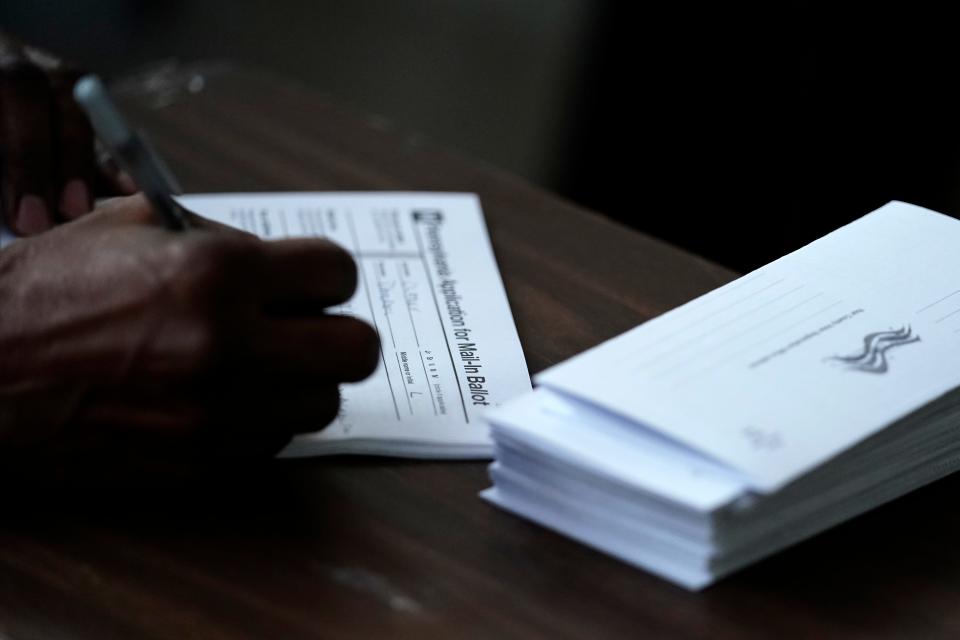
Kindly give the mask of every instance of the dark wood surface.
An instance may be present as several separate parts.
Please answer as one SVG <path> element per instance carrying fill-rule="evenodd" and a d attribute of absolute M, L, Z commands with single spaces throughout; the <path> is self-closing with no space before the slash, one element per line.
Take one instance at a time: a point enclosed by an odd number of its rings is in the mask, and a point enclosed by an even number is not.
<path fill-rule="evenodd" d="M 48 495 L 8 509 L 0 528 L 0 638 L 394 638 L 554 638 L 662 637 L 745 638 L 850 636 L 955 637 L 960 633 L 960 517 L 955 509 L 960 481 L 948 478 L 725 580 L 702 594 L 691 594 L 485 504 L 476 495 L 489 484 L 483 464 L 342 458 L 267 462 L 207 482 L 161 490 L 125 491 L 122 477 L 114 489 L 61 499 Z M 475 191 L 480 195 L 530 369 L 534 373 L 731 279 L 731 272 L 605 220 L 493 168 L 455 156 L 420 137 L 396 131 L 382 119 L 357 117 L 299 86 L 268 75 L 213 65 L 203 65 L 119 87 L 132 116 L 146 127 L 189 191 L 401 189 Z M 657 216 L 637 197 L 637 216 Z"/>

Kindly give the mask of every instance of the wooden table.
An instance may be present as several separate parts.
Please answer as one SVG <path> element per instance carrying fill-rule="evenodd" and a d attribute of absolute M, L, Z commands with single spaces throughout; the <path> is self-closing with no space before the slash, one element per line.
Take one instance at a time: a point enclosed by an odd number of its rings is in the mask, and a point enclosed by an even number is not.
<path fill-rule="evenodd" d="M 956 637 L 960 632 L 960 515 L 955 508 L 960 479 L 947 479 L 744 571 L 701 594 L 691 594 L 485 504 L 476 494 L 489 484 L 483 464 L 347 458 L 265 463 L 202 485 L 147 492 L 111 491 L 80 498 L 39 497 L 32 505 L 8 508 L 0 529 L 0 638 L 370 638 L 534 638 L 683 637 L 742 638 L 850 636 Z M 135 118 L 144 124 L 189 191 L 384 189 L 475 191 L 480 194 L 530 369 L 535 372 L 733 278 L 731 272 L 608 221 L 493 168 L 452 154 L 419 137 L 398 132 L 380 118 L 362 118 L 334 106 L 315 93 L 276 77 L 215 65 L 200 65 L 126 83 L 119 90 Z M 637 217 L 658 215 L 637 202 Z"/>

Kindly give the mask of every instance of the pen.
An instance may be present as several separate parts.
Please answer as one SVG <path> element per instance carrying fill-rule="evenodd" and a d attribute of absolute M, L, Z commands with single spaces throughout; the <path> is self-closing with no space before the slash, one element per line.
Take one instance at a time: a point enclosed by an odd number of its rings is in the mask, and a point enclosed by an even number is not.
<path fill-rule="evenodd" d="M 110 152 L 120 167 L 130 175 L 136 185 L 144 194 L 154 211 L 171 230 L 185 230 L 190 226 L 186 212 L 172 196 L 180 192 L 171 172 L 159 156 L 148 144 L 145 139 L 128 125 L 110 98 L 101 80 L 96 75 L 86 75 L 79 79 L 74 88 L 74 98 L 88 116 L 98 137 Z"/>

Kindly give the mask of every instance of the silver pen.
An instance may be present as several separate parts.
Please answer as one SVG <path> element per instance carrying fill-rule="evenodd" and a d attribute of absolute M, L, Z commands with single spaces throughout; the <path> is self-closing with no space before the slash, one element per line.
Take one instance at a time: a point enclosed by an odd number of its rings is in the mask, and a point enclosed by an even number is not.
<path fill-rule="evenodd" d="M 162 218 L 167 227 L 174 230 L 186 230 L 190 225 L 187 212 L 172 196 L 180 192 L 176 181 L 167 166 L 141 135 L 130 127 L 114 104 L 101 80 L 95 75 L 86 75 L 78 80 L 74 88 L 74 98 L 88 116 L 97 135 L 121 168 L 128 173 L 150 203 L 155 213 Z"/>

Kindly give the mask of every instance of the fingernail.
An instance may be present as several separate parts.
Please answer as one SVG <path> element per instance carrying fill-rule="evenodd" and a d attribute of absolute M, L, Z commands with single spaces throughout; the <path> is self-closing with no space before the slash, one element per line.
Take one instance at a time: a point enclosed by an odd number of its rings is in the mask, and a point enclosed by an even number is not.
<path fill-rule="evenodd" d="M 60 211 L 66 216 L 72 219 L 82 216 L 90 211 L 90 194 L 85 182 L 79 179 L 73 179 L 66 183 L 61 195 L 60 206 Z"/>
<path fill-rule="evenodd" d="M 15 221 L 16 230 L 25 235 L 34 235 L 50 229 L 52 225 L 52 221 L 50 217 L 45 203 L 39 196 L 27 194 L 23 196 L 20 201 Z"/>

